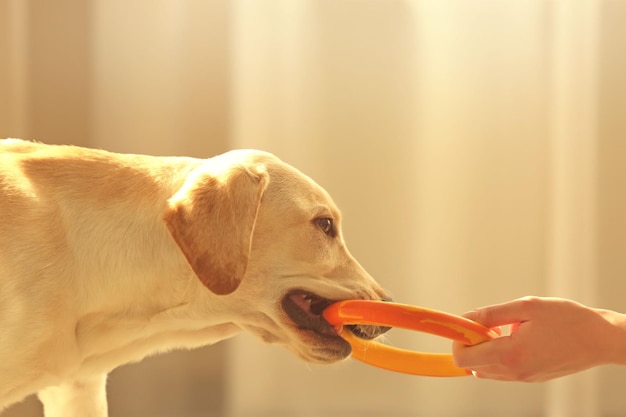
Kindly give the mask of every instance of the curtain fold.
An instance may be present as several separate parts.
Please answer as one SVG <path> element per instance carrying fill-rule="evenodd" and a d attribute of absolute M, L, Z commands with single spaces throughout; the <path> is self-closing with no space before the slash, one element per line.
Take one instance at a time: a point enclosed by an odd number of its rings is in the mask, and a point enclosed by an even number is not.
<path fill-rule="evenodd" d="M 28 96 L 28 84 L 26 74 L 28 70 L 28 32 L 27 16 L 29 11 L 27 2 L 16 0 L 6 0 L 0 3 L 0 25 L 4 28 L 0 40 L 0 54 L 3 58 L 3 64 L 0 68 L 0 97 L 4 97 L 0 101 L 0 126 L 7 132 L 13 132 L 17 135 L 27 135 L 26 116 Z"/>
<path fill-rule="evenodd" d="M 601 10 L 599 0 L 589 0 L 575 2 L 559 0 L 552 3 L 550 24 L 552 28 L 551 56 L 550 117 L 550 153 L 551 181 L 549 203 L 549 213 L 547 281 L 549 294 L 573 299 L 589 305 L 597 305 L 598 281 L 597 248 L 597 196 L 598 106 L 599 80 L 598 75 Z M 551 382 L 548 386 L 546 413 L 548 417 L 592 416 L 601 414 L 598 370 L 592 371 Z"/>

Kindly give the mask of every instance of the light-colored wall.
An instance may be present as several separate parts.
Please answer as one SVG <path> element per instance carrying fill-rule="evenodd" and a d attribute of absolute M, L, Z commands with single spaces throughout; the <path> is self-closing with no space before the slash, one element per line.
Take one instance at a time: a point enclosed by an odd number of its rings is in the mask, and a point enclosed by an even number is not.
<path fill-rule="evenodd" d="M 168 155 L 182 152 L 199 156 L 207 156 L 225 151 L 228 147 L 230 106 L 229 17 L 230 9 L 226 0 L 204 1 L 162 2 L 156 8 L 153 1 L 91 1 L 91 56 L 90 71 L 92 79 L 91 90 L 91 143 L 124 152 L 140 151 Z"/>
<path fill-rule="evenodd" d="M 626 126 L 622 112 L 626 104 L 626 61 L 624 50 L 626 6 L 620 1 L 549 2 L 321 0 L 217 0 L 213 1 L 63 0 L 52 5 L 40 0 L 0 0 L 0 62 L 0 119 L 0 137 L 17 136 L 58 143 L 74 143 L 123 152 L 208 156 L 237 146 L 268 149 L 310 175 L 331 192 L 345 215 L 344 231 L 350 251 L 400 301 L 455 313 L 529 294 L 568 296 L 625 312 L 626 232 L 625 210 Z M 609 366 L 552 384 L 505 384 L 464 378 L 452 380 L 409 377 L 373 369 L 357 363 L 320 367 L 303 364 L 283 350 L 244 336 L 213 347 L 164 355 L 113 371 L 109 383 L 110 415 L 159 416 L 391 416 L 619 416 L 626 410 L 626 400 L 619 389 L 626 377 L 626 369 Z M 401 332 L 389 336 L 392 343 L 427 350 L 449 350 L 448 342 Z M 32 399 L 2 414 L 11 417 L 39 416 L 39 405 Z"/>
<path fill-rule="evenodd" d="M 90 64 L 91 41 L 90 36 L 89 2 L 65 0 L 55 3 L 36 1 L 4 0 L 0 3 L 0 21 L 4 22 L 2 33 L 2 56 L 4 75 L 0 81 L 3 94 L 0 121 L 2 121 L 0 136 L 19 136 L 59 143 L 70 143 L 85 144 L 89 135 L 90 121 L 90 93 L 91 89 Z"/>

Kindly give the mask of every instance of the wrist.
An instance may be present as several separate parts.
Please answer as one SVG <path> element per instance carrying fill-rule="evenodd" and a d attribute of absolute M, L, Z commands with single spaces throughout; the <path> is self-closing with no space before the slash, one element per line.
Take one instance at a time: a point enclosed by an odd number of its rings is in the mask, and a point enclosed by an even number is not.
<path fill-rule="evenodd" d="M 626 315 L 608 310 L 597 310 L 599 314 L 603 317 L 610 326 L 610 330 L 606 332 L 604 337 L 607 343 L 606 346 L 606 362 L 611 364 L 626 365 Z"/>

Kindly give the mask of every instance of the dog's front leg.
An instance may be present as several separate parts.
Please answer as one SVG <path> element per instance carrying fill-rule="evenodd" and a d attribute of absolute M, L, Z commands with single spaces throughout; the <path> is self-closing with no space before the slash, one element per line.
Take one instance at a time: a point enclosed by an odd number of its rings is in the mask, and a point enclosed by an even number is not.
<path fill-rule="evenodd" d="M 39 392 L 38 396 L 44 406 L 44 411 L 45 417 L 107 417 L 106 384 L 106 375 L 100 375 L 85 379 L 77 380 L 60 385 L 47 388 Z"/>

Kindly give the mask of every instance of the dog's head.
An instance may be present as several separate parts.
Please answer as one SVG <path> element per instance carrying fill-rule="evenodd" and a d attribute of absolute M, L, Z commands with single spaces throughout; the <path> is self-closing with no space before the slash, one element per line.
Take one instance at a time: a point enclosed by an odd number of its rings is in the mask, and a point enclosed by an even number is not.
<path fill-rule="evenodd" d="M 347 299 L 387 299 L 386 294 L 349 253 L 343 240 L 340 213 L 327 192 L 305 175 L 268 153 L 256 151 L 233 151 L 208 160 L 191 174 L 182 188 L 171 200 L 164 218 L 170 232 L 201 282 L 212 292 L 229 301 L 219 304 L 226 308 L 236 324 L 270 342 L 281 343 L 307 361 L 323 363 L 336 361 L 347 357 L 351 352 L 350 345 L 337 335 L 336 330 L 322 318 L 322 312 L 331 302 Z M 374 338 L 387 329 L 373 326 L 350 326 L 351 331 L 361 338 Z"/>

